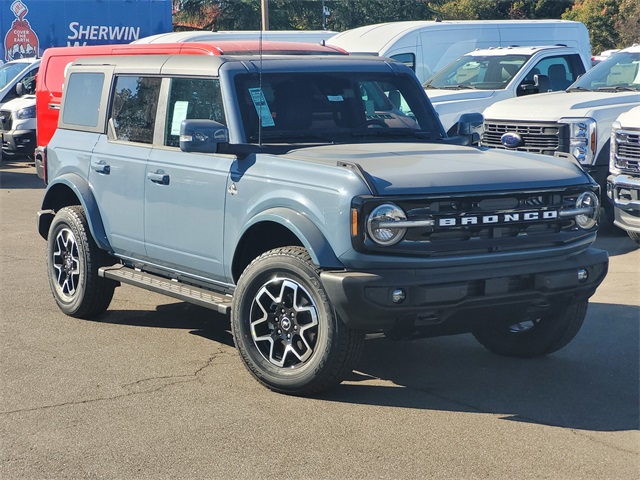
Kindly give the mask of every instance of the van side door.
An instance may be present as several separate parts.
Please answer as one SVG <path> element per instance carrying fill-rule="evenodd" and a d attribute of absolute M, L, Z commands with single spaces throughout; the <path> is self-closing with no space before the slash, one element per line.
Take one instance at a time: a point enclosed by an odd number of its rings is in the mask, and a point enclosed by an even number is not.
<path fill-rule="evenodd" d="M 166 99 L 165 107 L 158 117 L 156 136 L 144 177 L 145 195 L 144 225 L 146 250 L 151 261 L 158 265 L 216 281 L 223 281 L 223 234 L 225 202 L 227 194 L 227 183 L 231 167 L 236 157 L 231 155 L 182 152 L 179 147 L 179 133 L 182 119 L 210 119 L 226 125 L 219 80 L 215 78 L 201 78 L 181 77 L 164 79 L 162 99 Z"/>

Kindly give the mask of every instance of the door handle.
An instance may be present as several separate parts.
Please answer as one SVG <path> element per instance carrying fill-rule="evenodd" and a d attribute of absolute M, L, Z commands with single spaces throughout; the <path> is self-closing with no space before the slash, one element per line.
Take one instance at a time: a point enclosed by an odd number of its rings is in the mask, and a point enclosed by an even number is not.
<path fill-rule="evenodd" d="M 95 172 L 107 175 L 111 174 L 110 173 L 110 165 L 103 161 L 100 161 L 96 163 L 92 163 L 91 167 Z"/>
<path fill-rule="evenodd" d="M 161 185 L 169 185 L 170 181 L 170 176 L 161 171 L 155 173 L 151 172 L 147 173 L 147 178 L 153 182 L 154 183 Z"/>

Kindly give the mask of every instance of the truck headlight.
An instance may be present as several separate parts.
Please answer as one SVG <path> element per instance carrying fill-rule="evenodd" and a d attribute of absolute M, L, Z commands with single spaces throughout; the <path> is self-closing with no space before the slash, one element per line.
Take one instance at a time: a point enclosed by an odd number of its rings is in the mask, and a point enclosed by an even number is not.
<path fill-rule="evenodd" d="M 582 165 L 589 165 L 593 164 L 597 147 L 596 126 L 596 121 L 591 118 L 562 118 L 558 122 L 567 124 L 569 129 L 569 151 Z"/>
<path fill-rule="evenodd" d="M 621 173 L 619 169 L 616 164 L 616 148 L 617 144 L 616 140 L 617 136 L 617 131 L 622 129 L 621 123 L 615 120 L 612 125 L 610 144 L 610 153 L 609 170 L 611 174 L 617 175 Z"/>
<path fill-rule="evenodd" d="M 380 245 L 387 246 L 393 245 L 399 242 L 403 237 L 407 228 L 393 226 L 393 222 L 402 222 L 406 220 L 406 214 L 401 208 L 393 204 L 382 204 L 374 209 L 369 216 L 367 220 L 367 231 L 372 240 Z"/>
<path fill-rule="evenodd" d="M 24 119 L 35 118 L 36 116 L 36 109 L 35 105 L 27 107 L 18 110 L 16 115 L 17 119 Z"/>
<path fill-rule="evenodd" d="M 584 210 L 584 213 L 576 214 L 575 221 L 579 228 L 586 230 L 593 228 L 597 224 L 599 213 L 599 208 L 600 206 L 598 196 L 592 192 L 584 192 L 576 199 L 576 210 Z"/>

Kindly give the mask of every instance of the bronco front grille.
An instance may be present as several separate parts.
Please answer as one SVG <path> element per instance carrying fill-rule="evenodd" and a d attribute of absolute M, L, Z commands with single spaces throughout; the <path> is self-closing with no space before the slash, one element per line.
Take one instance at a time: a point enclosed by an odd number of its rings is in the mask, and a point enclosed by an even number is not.
<path fill-rule="evenodd" d="M 7 110 L 0 110 L 0 130 L 5 131 L 11 131 L 12 129 L 12 118 L 11 111 Z"/>
<path fill-rule="evenodd" d="M 407 221 L 422 222 L 433 220 L 433 226 L 418 226 L 408 228 L 402 241 L 392 246 L 383 247 L 378 245 L 365 235 L 363 228 L 359 237 L 352 239 L 356 250 L 389 254 L 429 256 L 445 256 L 465 254 L 476 254 L 550 248 L 575 242 L 593 233 L 578 229 L 573 216 L 566 217 L 559 214 L 563 210 L 574 208 L 577 197 L 586 190 L 583 186 L 543 191 L 517 192 L 480 195 L 474 194 L 464 194 L 433 198 L 396 198 L 374 199 L 360 198 L 361 204 L 355 207 L 360 210 L 360 218 L 364 221 L 378 204 L 390 202 L 395 203 L 406 213 Z"/>
<path fill-rule="evenodd" d="M 565 125 L 556 123 L 543 123 L 529 124 L 517 122 L 503 122 L 486 120 L 484 124 L 484 130 L 481 141 L 481 145 L 491 147 L 511 150 L 522 151 L 552 155 L 557 151 L 565 151 L 565 143 L 564 136 L 567 134 Z M 503 135 L 509 133 L 519 135 L 522 140 L 520 145 L 514 148 L 507 148 L 501 141 Z"/>
<path fill-rule="evenodd" d="M 614 159 L 616 167 L 625 173 L 636 174 L 640 173 L 640 132 L 629 130 L 618 130 L 615 134 L 615 146 Z"/>

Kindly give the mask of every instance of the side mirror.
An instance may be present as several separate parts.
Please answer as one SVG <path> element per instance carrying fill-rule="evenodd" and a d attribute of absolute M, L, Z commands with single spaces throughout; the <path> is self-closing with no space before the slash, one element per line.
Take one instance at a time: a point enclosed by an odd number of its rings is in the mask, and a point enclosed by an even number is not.
<path fill-rule="evenodd" d="M 550 82 L 548 76 L 540 74 L 536 74 L 534 77 L 534 84 L 537 88 L 538 93 L 544 93 L 550 91 L 551 87 Z"/>
<path fill-rule="evenodd" d="M 460 118 L 457 123 L 450 128 L 448 132 L 449 137 L 445 139 L 445 143 L 460 145 L 478 145 L 482 134 L 484 118 L 482 114 L 478 113 L 464 113 Z"/>
<path fill-rule="evenodd" d="M 224 125 L 212 120 L 194 119 L 186 119 L 181 122 L 180 133 L 180 149 L 185 152 L 217 153 L 219 143 L 228 143 L 229 139 L 228 128 Z"/>
<path fill-rule="evenodd" d="M 18 82 L 15 87 L 16 93 L 19 98 L 25 94 L 25 90 L 24 86 L 22 82 Z"/>

